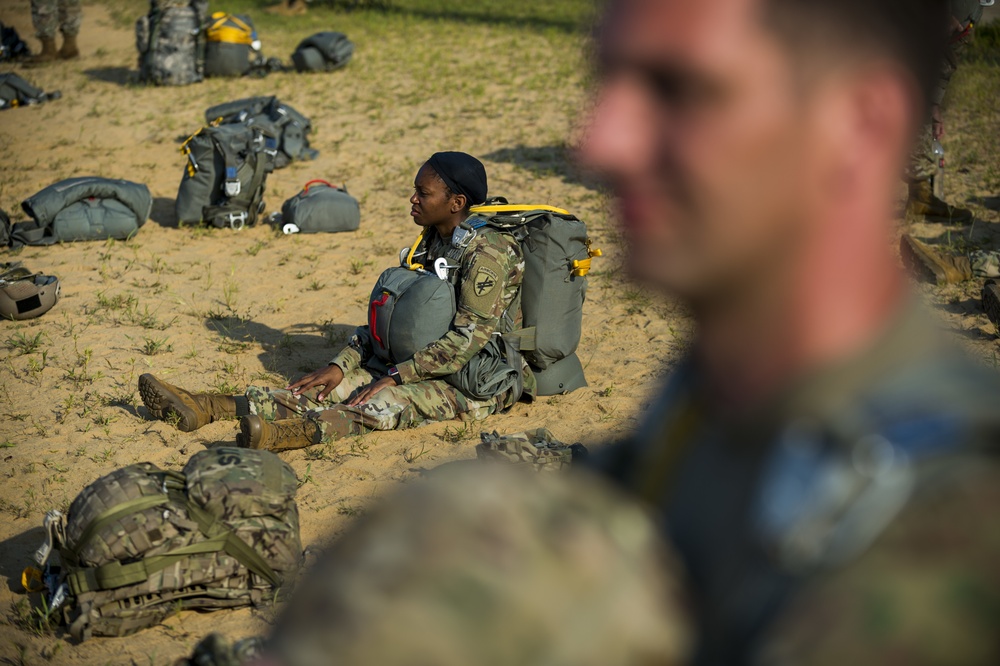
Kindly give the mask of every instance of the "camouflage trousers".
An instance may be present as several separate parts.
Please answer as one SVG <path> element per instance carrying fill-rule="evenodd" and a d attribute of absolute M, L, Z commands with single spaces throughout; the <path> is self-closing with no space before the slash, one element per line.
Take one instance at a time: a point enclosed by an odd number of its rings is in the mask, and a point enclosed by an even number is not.
<path fill-rule="evenodd" d="M 906 176 L 908 180 L 915 182 L 930 180 L 936 175 L 938 164 L 933 152 L 933 145 L 934 141 L 932 125 L 928 123 L 922 130 L 915 147 L 910 156 L 906 171 Z"/>
<path fill-rule="evenodd" d="M 64 36 L 74 36 L 79 33 L 82 20 L 82 14 L 79 0 L 31 0 L 31 7 L 32 21 L 38 38 L 55 38 L 57 30 L 62 32 Z"/>
<path fill-rule="evenodd" d="M 478 401 L 469 398 L 443 380 L 432 380 L 385 388 L 361 405 L 352 406 L 341 404 L 380 376 L 364 368 L 359 368 L 347 373 L 340 385 L 321 401 L 316 400 L 319 389 L 313 389 L 296 396 L 288 390 L 251 386 L 246 391 L 251 413 L 272 420 L 304 416 L 316 422 L 322 433 L 324 442 L 329 442 L 345 436 L 356 435 L 375 430 L 389 430 L 413 427 L 429 422 L 457 419 L 468 421 L 481 420 L 503 408 L 503 395 L 488 401 Z"/>

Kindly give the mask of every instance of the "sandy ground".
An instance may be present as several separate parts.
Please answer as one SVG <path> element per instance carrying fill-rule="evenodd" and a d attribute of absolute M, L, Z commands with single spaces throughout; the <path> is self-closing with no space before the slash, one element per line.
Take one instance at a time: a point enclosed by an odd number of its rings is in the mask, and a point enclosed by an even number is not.
<path fill-rule="evenodd" d="M 88 4 L 81 39 L 82 59 L 43 69 L 18 71 L 41 87 L 63 91 L 59 102 L 0 113 L 0 207 L 19 216 L 19 202 L 51 182 L 80 174 L 125 178 L 147 183 L 156 200 L 151 218 L 132 241 L 29 248 L 17 255 L 32 269 L 60 276 L 64 298 L 47 316 L 26 323 L 0 323 L 0 473 L 0 577 L 0 659 L 3 663 L 168 664 L 213 629 L 238 638 L 266 629 L 269 613 L 247 610 L 209 614 L 185 613 L 135 639 L 96 639 L 75 646 L 59 635 L 34 635 L 17 620 L 18 577 L 40 539 L 42 517 L 49 508 L 65 508 L 84 486 L 117 467 L 145 460 L 175 470 L 202 448 L 234 442 L 235 422 L 216 423 L 190 435 L 148 418 L 134 387 L 141 372 L 152 372 L 191 389 L 238 390 L 251 383 L 275 386 L 327 362 L 361 321 L 371 283 L 416 234 L 406 212 L 413 172 L 436 149 L 464 149 L 485 159 L 494 195 L 567 207 L 588 222 L 593 239 L 607 253 L 592 275 L 581 350 L 591 387 L 491 418 L 482 425 L 443 423 L 403 432 L 378 433 L 328 447 L 282 454 L 299 475 L 303 542 L 313 547 L 327 543 L 391 488 L 447 461 L 472 458 L 480 427 L 509 433 L 547 425 L 560 439 L 598 445 L 628 433 L 660 375 L 682 352 L 691 327 L 681 313 L 618 280 L 621 256 L 603 196 L 568 166 L 564 147 L 584 97 L 580 38 L 551 30 L 513 30 L 481 24 L 466 25 L 457 41 L 446 24 L 390 17 L 383 23 L 346 18 L 336 26 L 316 23 L 314 14 L 264 42 L 266 52 L 285 56 L 299 39 L 320 29 L 343 28 L 357 41 L 356 61 L 340 73 L 309 76 L 278 74 L 263 80 L 215 80 L 183 88 L 144 88 L 129 84 L 136 56 L 130 15 Z M 346 183 L 362 203 L 362 229 L 354 234 L 282 237 L 265 226 L 236 232 L 177 228 L 172 206 L 184 162 L 177 145 L 201 126 L 203 109 L 216 103 L 256 94 L 275 94 L 313 118 L 318 161 L 295 164 L 270 176 L 266 200 L 272 211 L 313 177 Z M 978 309 L 975 283 L 928 292 L 966 343 L 988 359 L 995 352 L 995 331 Z M 968 156 L 984 121 L 972 111 L 950 117 L 949 152 Z M 974 165 L 948 179 L 949 197 L 985 204 L 984 164 Z M 31 36 L 28 0 L 7 0 L 0 9 L 0 20 Z M 976 236 L 989 242 L 999 215 L 979 204 Z M 918 236 L 937 238 L 962 229 L 916 224 Z M 986 127 L 1000 127 L 995 110 Z"/>

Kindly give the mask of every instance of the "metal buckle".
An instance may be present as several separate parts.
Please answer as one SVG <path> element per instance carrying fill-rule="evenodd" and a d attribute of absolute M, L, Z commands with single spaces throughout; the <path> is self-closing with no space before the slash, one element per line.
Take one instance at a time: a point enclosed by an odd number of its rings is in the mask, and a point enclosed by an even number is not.
<path fill-rule="evenodd" d="M 227 220 L 230 227 L 235 230 L 240 230 L 244 228 L 248 219 L 248 213 L 242 211 L 238 212 L 230 212 L 223 218 Z"/>
<path fill-rule="evenodd" d="M 239 180 L 232 181 L 226 180 L 224 187 L 225 194 L 229 197 L 233 197 L 239 195 L 241 191 L 241 184 Z"/>

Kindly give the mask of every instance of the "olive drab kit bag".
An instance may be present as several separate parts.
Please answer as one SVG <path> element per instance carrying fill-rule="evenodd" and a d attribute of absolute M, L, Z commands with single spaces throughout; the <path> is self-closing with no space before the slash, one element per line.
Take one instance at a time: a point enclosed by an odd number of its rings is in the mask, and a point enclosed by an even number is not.
<path fill-rule="evenodd" d="M 14 247 L 25 245 L 49 245 L 62 242 L 109 239 L 126 239 L 134 235 L 147 220 L 152 208 L 152 197 L 146 185 L 123 180 L 94 177 L 78 177 L 61 181 L 47 187 L 22 202 L 22 209 L 34 221 L 11 224 L 4 222 L 0 231 L 0 241 Z"/>
<path fill-rule="evenodd" d="M 29 567 L 22 576 L 26 589 L 45 592 L 50 613 L 58 611 L 74 639 L 83 640 L 93 636 L 123 636 L 156 624 L 181 609 L 211 610 L 269 603 L 283 596 L 301 564 L 302 553 L 295 495 L 298 480 L 290 466 L 269 452 L 221 446 L 194 454 L 181 472 L 163 470 L 150 463 L 133 464 L 100 478 L 78 494 L 65 517 L 58 511 L 49 511 L 44 522 L 47 539 L 34 555 L 40 569 Z"/>
<path fill-rule="evenodd" d="M 275 138 L 277 151 L 274 157 L 274 168 L 280 169 L 297 160 L 311 160 L 317 157 L 318 151 L 309 147 L 309 135 L 312 130 L 311 120 L 292 107 L 283 103 L 275 96 L 262 96 L 236 100 L 211 107 L 205 111 L 206 123 L 219 125 L 234 124 L 260 128 L 264 135 Z"/>
<path fill-rule="evenodd" d="M 0 110 L 5 110 L 23 106 L 29 106 L 61 98 L 61 93 L 57 91 L 46 92 L 30 83 L 15 73 L 0 74 Z"/>
<path fill-rule="evenodd" d="M 306 183 L 302 191 L 290 198 L 283 204 L 281 212 L 281 225 L 285 234 L 326 232 L 331 233 L 357 230 L 360 225 L 360 210 L 358 201 L 348 193 L 345 187 L 338 187 L 324 180 L 315 179 Z"/>
<path fill-rule="evenodd" d="M 275 139 L 264 134 L 260 128 L 237 124 L 204 127 L 184 142 L 180 150 L 188 159 L 174 206 L 179 224 L 196 224 L 204 222 L 219 228 L 241 229 L 245 226 L 255 224 L 265 205 L 263 198 L 267 174 L 272 170 L 274 158 L 277 151 Z"/>
<path fill-rule="evenodd" d="M 204 53 L 205 49 L 204 28 L 208 20 L 208 0 L 150 0 L 150 9 L 147 15 L 140 18 L 136 24 L 136 41 L 138 53 L 139 81 L 160 85 L 185 85 L 202 81 L 204 76 Z"/>
<path fill-rule="evenodd" d="M 331 31 L 317 33 L 303 40 L 296 48 L 290 57 L 297 72 L 317 72 L 332 71 L 342 68 L 351 60 L 354 50 L 354 45 L 344 33 Z"/>

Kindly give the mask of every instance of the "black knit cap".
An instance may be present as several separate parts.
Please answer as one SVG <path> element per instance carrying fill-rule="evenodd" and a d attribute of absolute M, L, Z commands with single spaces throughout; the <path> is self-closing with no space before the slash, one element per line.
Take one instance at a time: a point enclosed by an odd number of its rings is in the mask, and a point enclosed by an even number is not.
<path fill-rule="evenodd" d="M 427 160 L 427 164 L 431 167 L 454 194 L 463 194 L 470 205 L 477 205 L 486 201 L 488 190 L 487 175 L 483 164 L 476 158 L 466 153 L 460 152 L 449 151 L 436 153 Z"/>

